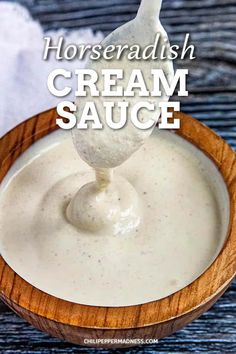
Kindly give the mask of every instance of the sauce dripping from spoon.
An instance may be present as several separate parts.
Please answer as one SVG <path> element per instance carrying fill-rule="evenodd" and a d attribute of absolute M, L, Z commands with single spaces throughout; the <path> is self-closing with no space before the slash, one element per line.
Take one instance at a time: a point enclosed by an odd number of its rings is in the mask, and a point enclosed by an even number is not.
<path fill-rule="evenodd" d="M 90 127 L 86 130 L 73 129 L 72 133 L 74 144 L 78 153 L 83 160 L 95 169 L 96 182 L 88 184 L 81 189 L 71 201 L 67 210 L 67 217 L 70 223 L 79 228 L 92 230 L 96 232 L 105 228 L 117 229 L 116 223 L 124 224 L 118 228 L 122 233 L 130 230 L 125 225 L 130 224 L 134 228 L 140 223 L 142 214 L 137 193 L 130 183 L 113 174 L 113 168 L 119 166 L 141 147 L 152 132 L 153 128 L 145 130 L 141 130 L 136 127 L 129 120 L 123 129 L 113 131 L 106 124 L 102 130 L 94 130 Z M 167 35 L 159 20 L 159 15 L 162 1 L 142 0 L 139 10 L 135 19 L 121 26 L 104 39 L 102 43 L 104 47 L 112 44 L 127 45 L 131 46 L 138 43 L 142 48 L 153 43 L 157 32 L 160 33 L 160 44 L 166 43 Z M 150 90 L 152 84 L 150 76 L 151 70 L 155 68 L 163 70 L 169 82 L 174 74 L 172 61 L 168 60 L 163 61 L 159 60 L 152 61 L 138 60 L 130 61 L 123 56 L 120 60 L 89 62 L 87 67 L 95 70 L 99 75 L 98 89 L 103 79 L 101 74 L 103 69 L 124 69 L 124 78 L 120 81 L 119 85 L 127 88 L 127 81 L 133 69 L 140 68 Z M 88 93 L 87 97 L 80 97 L 77 102 L 77 116 L 80 117 L 83 106 L 87 101 L 94 101 L 100 117 L 105 117 L 103 103 L 108 98 L 100 97 L 93 97 Z M 157 108 L 154 112 L 140 111 L 138 118 L 144 122 L 152 118 L 156 123 L 161 115 Z M 170 98 L 163 93 L 161 97 L 142 97 L 142 99 L 156 104 L 162 101 L 166 101 Z M 140 99 L 136 93 L 133 97 L 127 97 L 131 109 Z M 113 121 L 119 121 L 119 109 L 113 109 Z M 113 101 L 119 102 L 120 97 L 112 97 Z M 129 219 L 134 221 L 129 223 Z"/>

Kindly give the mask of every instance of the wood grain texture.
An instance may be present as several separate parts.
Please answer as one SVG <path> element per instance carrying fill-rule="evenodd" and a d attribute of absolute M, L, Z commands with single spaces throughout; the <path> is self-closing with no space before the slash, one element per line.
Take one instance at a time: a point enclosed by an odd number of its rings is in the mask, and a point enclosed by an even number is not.
<path fill-rule="evenodd" d="M 236 154 L 227 143 L 206 126 L 183 113 L 174 113 L 174 118 L 179 118 L 182 126 L 176 133 L 196 145 L 212 159 L 220 171 L 228 188 L 230 199 L 230 222 L 228 236 L 223 249 L 215 261 L 204 274 L 191 284 L 180 291 L 164 299 L 136 306 L 114 308 L 110 307 L 102 307 L 88 306 L 71 303 L 51 296 L 37 289 L 18 276 L 6 263 L 0 256 L 0 298 L 16 312 L 36 327 L 62 339 L 79 344 L 84 344 L 84 339 L 93 338 L 116 338 L 120 339 L 129 338 L 162 338 L 178 330 L 210 308 L 226 289 L 236 274 Z M 1 181 L 17 157 L 37 140 L 56 129 L 56 121 L 57 115 L 56 110 L 50 110 L 26 121 L 15 128 L 0 140 L 0 181 Z M 104 346 L 113 347 L 109 344 Z"/>
<path fill-rule="evenodd" d="M 35 329 L 30 325 L 12 312 L 9 308 L 2 304 L 0 308 L 0 353 L 14 353 L 19 354 L 23 353 L 34 354 L 47 354 L 51 353 L 70 354 L 85 354 L 90 353 L 94 354 L 125 353 L 129 354 L 174 353 L 197 353 L 201 352 L 208 353 L 218 353 L 220 354 L 236 352 L 236 341 L 233 334 L 235 333 L 235 318 L 234 313 L 236 305 L 236 285 L 233 285 L 221 299 L 216 303 L 212 309 L 204 314 L 197 320 L 191 323 L 182 330 L 171 336 L 161 340 L 159 344 L 144 346 L 146 347 L 137 347 L 130 350 L 126 349 L 120 350 L 108 350 L 94 349 L 76 346 L 52 337 L 42 332 Z"/>
<path fill-rule="evenodd" d="M 186 64 L 191 73 L 189 84 L 190 95 L 188 99 L 182 99 L 182 110 L 210 126 L 228 142 L 235 150 L 236 146 L 236 57 L 235 41 L 236 35 L 236 5 L 235 0 L 206 0 L 202 1 L 190 0 L 163 0 L 163 9 L 162 13 L 163 23 L 170 34 L 171 42 L 181 41 L 186 31 L 191 33 L 192 41 L 197 49 L 197 61 Z M 236 281 L 211 310 L 176 334 L 162 340 L 159 345 L 149 345 L 142 348 L 134 348 L 128 353 L 172 353 L 177 352 L 236 353 Z M 63 27 L 70 29 L 83 27 L 91 25 L 94 30 L 100 30 L 107 33 L 134 16 L 140 0 L 14 0 L 28 7 L 33 16 L 41 22 L 45 30 Z M 36 330 L 18 317 L 3 304 L 0 308 L 0 352 L 7 353 L 78 353 L 97 352 L 75 346 L 50 337 Z M 185 63 L 178 62 L 178 65 L 185 67 Z M 102 354 L 109 353 L 105 349 Z"/>

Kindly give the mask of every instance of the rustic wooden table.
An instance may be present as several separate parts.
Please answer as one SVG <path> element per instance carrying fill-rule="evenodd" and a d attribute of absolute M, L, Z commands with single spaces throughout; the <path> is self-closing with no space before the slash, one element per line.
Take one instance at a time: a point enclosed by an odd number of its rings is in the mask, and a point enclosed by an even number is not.
<path fill-rule="evenodd" d="M 199 119 L 214 129 L 235 148 L 236 142 L 236 0 L 163 0 L 163 9 L 162 13 L 163 23 L 170 36 L 171 42 L 176 43 L 181 42 L 185 33 L 189 32 L 197 50 L 197 61 L 175 63 L 179 67 L 189 68 L 191 73 L 188 85 L 190 96 L 182 100 L 182 111 L 186 112 Z M 236 353 L 236 282 L 230 288 L 211 310 L 179 332 L 160 341 L 159 345 L 150 345 L 145 347 L 113 351 L 119 353 L 198 353 L 202 352 L 211 353 Z M 89 26 L 95 30 L 101 30 L 106 34 L 134 16 L 140 0 L 19 0 L 18 2 L 26 6 L 34 17 L 40 21 L 45 29 L 57 29 L 63 27 L 70 29 Z M 71 345 L 62 341 L 52 338 L 47 335 L 36 330 L 19 318 L 2 303 L 0 303 L 0 353 L 96 353 L 107 354 L 110 350 L 94 350 Z"/>

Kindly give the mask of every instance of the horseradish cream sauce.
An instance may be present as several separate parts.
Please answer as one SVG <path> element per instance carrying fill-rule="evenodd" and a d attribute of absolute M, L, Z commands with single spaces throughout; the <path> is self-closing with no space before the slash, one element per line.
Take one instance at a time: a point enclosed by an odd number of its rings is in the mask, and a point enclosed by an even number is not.
<path fill-rule="evenodd" d="M 140 89 L 135 89 L 133 97 L 105 97 L 101 95 L 104 85 L 103 69 L 123 69 L 123 79 L 117 78 L 113 80 L 125 91 L 128 87 L 128 83 L 135 69 L 141 69 L 149 93 L 153 88 L 153 78 L 151 74 L 152 69 L 162 69 L 169 83 L 172 81 L 174 73 L 172 60 L 129 60 L 123 55 L 120 59 L 92 61 L 86 66 L 96 71 L 99 77 L 97 85 L 100 95 L 96 97 L 92 97 L 89 89 L 86 97 L 77 97 L 77 115 L 80 120 L 86 102 L 94 101 L 99 116 L 103 124 L 103 130 L 92 129 L 91 123 L 86 130 L 74 128 L 72 133 L 75 146 L 82 159 L 97 170 L 96 175 L 96 181 L 86 185 L 75 194 L 67 210 L 67 219 L 79 229 L 87 229 L 99 232 L 109 229 L 116 233 L 125 233 L 137 227 L 140 223 L 142 218 L 137 194 L 132 185 L 126 181 L 117 180 L 115 174 L 113 179 L 111 169 L 120 165 L 139 149 L 152 132 L 153 128 L 142 130 L 134 126 L 130 119 L 132 107 L 141 101 L 155 104 L 155 111 L 149 111 L 143 108 L 139 113 L 139 120 L 143 123 L 148 121 L 157 122 L 160 115 L 159 103 L 169 99 L 162 87 L 162 97 L 139 97 Z M 165 43 L 167 55 L 169 52 L 169 43 L 167 35 L 159 20 L 161 1 L 155 1 L 143 0 L 136 18 L 115 30 L 101 43 L 106 47 L 110 45 L 138 45 L 143 48 L 153 44 L 157 33 L 159 33 L 159 51 Z M 105 123 L 105 115 L 104 102 L 111 102 L 115 104 L 112 116 L 113 122 L 119 122 L 124 114 L 118 105 L 122 100 L 129 104 L 128 113 L 128 121 L 124 128 L 117 130 L 110 129 Z M 118 89 L 113 87 L 114 92 Z"/>
<path fill-rule="evenodd" d="M 213 163 L 194 146 L 172 133 L 155 131 L 151 138 L 147 140 L 153 130 L 138 130 L 129 121 L 124 129 L 113 131 L 107 127 L 102 130 L 73 130 L 75 150 L 69 134 L 64 132 L 53 133 L 30 147 L 17 161 L 10 170 L 1 186 L 0 205 L 0 250 L 5 260 L 20 276 L 36 287 L 54 296 L 77 303 L 101 306 L 127 306 L 160 299 L 173 293 L 192 282 L 214 261 L 224 243 L 229 220 L 229 204 L 227 191 L 221 176 Z M 158 17 L 161 1 L 143 0 L 137 18 L 109 35 L 103 44 L 114 44 L 137 43 L 143 47 L 151 43 L 159 31 L 162 43 L 167 37 Z M 141 62 L 122 60 L 118 62 L 101 62 L 91 65 L 100 74 L 103 68 L 124 68 L 125 77 L 130 77 L 132 69 L 141 68 L 146 80 L 147 88 L 151 91 L 150 69 L 162 68 L 170 82 L 173 76 L 173 67 L 170 61 Z M 88 97 L 78 100 L 78 116 L 86 100 L 95 100 L 101 118 L 103 110 L 101 98 Z M 159 113 L 141 111 L 139 119 L 144 122 L 150 118 L 157 122 Z M 164 95 L 158 98 L 145 98 L 149 101 L 157 103 L 169 99 Z M 132 106 L 141 99 L 136 92 L 135 97 L 127 99 Z M 119 110 L 114 111 L 114 120 L 119 121 Z M 119 85 L 126 87 L 127 83 L 125 78 Z"/>
<path fill-rule="evenodd" d="M 115 236 L 106 227 L 102 233 L 79 229 L 73 226 L 67 221 L 66 214 L 67 205 L 80 187 L 94 180 L 94 171 L 77 155 L 68 132 L 55 132 L 37 142 L 24 153 L 14 164 L 1 185 L 0 198 L 0 244 L 1 254 L 9 265 L 22 277 L 30 283 L 47 293 L 66 300 L 87 305 L 118 306 L 134 305 L 163 298 L 186 286 L 198 277 L 215 259 L 223 245 L 227 232 L 229 217 L 229 203 L 227 190 L 220 174 L 214 164 L 198 149 L 183 139 L 170 132 L 165 132 L 155 129 L 154 133 L 132 157 L 113 171 L 122 185 L 125 180 L 135 190 L 142 219 L 137 227 L 131 227 L 129 232 Z M 128 204 L 126 199 L 134 197 L 122 192 L 120 203 Z M 120 188 L 126 192 L 125 182 Z M 109 209 L 110 205 L 103 205 Z"/>
<path fill-rule="evenodd" d="M 136 127 L 131 123 L 130 116 L 130 112 L 133 106 L 141 101 L 146 102 L 153 103 L 156 107 L 155 111 L 149 111 L 146 109 L 141 109 L 139 113 L 139 120 L 143 123 L 151 120 L 157 123 L 160 113 L 159 102 L 168 101 L 169 97 L 165 93 L 164 89 L 161 87 L 162 96 L 158 97 L 146 96 L 139 97 L 140 88 L 134 89 L 134 96 L 114 97 L 102 96 L 105 81 L 102 72 L 105 69 L 114 70 L 123 69 L 123 78 L 118 78 L 114 74 L 114 83 L 113 91 L 119 91 L 119 87 L 126 91 L 132 74 L 136 69 L 140 69 L 143 75 L 145 81 L 145 85 L 150 93 L 153 89 L 153 77 L 151 73 L 152 69 L 159 69 L 163 70 L 168 82 L 171 83 L 174 76 L 173 61 L 168 59 L 162 60 L 158 59 L 154 60 L 137 60 L 139 59 L 128 60 L 126 56 L 122 56 L 120 59 L 91 61 L 87 64 L 87 68 L 95 70 L 99 77 L 97 84 L 98 90 L 100 94 L 98 97 L 91 97 L 91 93 L 88 88 L 86 97 L 78 97 L 76 101 L 77 105 L 77 115 L 80 120 L 83 109 L 86 102 L 94 101 L 99 116 L 103 124 L 103 129 L 92 129 L 90 124 L 88 129 L 73 129 L 72 133 L 76 148 L 82 159 L 86 161 L 89 165 L 95 168 L 111 168 L 119 166 L 131 156 L 144 142 L 151 134 L 155 124 L 150 129 L 142 130 Z M 147 0 L 142 0 L 140 8 L 135 19 L 125 24 L 114 31 L 104 39 L 102 43 L 104 47 L 111 45 L 134 45 L 143 48 L 154 44 L 157 33 L 159 34 L 158 51 L 157 55 L 159 59 L 159 53 L 164 44 L 166 47 L 166 53 L 170 55 L 169 43 L 167 34 L 160 22 L 159 16 L 162 0 L 153 1 Z M 122 100 L 129 103 L 128 114 L 128 121 L 124 128 L 117 130 L 110 129 L 105 122 L 105 115 L 104 102 L 110 102 L 115 103 L 112 116 L 113 122 L 118 122 L 123 118 L 120 109 L 117 105 Z"/>

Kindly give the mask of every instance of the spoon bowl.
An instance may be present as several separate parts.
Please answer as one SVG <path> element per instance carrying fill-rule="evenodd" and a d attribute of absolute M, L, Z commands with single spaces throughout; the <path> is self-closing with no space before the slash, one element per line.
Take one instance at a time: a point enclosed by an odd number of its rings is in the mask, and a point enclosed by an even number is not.
<path fill-rule="evenodd" d="M 135 57 L 130 60 L 127 56 L 123 54 L 119 57 L 120 48 L 124 48 L 128 46 L 133 49 L 142 48 L 146 48 L 155 43 L 157 34 L 158 34 L 157 58 L 160 58 L 161 48 L 165 46 L 167 55 L 170 50 L 169 40 L 166 32 L 162 26 L 159 19 L 159 15 L 162 1 L 158 0 L 154 1 L 147 0 L 143 0 L 136 17 L 132 20 L 118 28 L 106 37 L 101 43 L 104 49 L 104 51 L 111 46 L 116 48 L 116 54 L 112 60 L 101 59 L 98 61 L 89 61 L 87 68 L 95 71 L 98 75 L 99 79 L 96 84 L 98 90 L 101 94 L 105 86 L 105 80 L 102 74 L 103 70 L 109 70 L 113 72 L 112 81 L 117 83 L 112 85 L 114 91 L 118 90 L 117 86 L 124 89 L 122 96 L 109 97 L 100 95 L 95 97 L 88 91 L 86 97 L 78 97 L 76 101 L 77 109 L 76 115 L 79 122 L 83 114 L 86 103 L 93 102 L 102 125 L 103 129 L 92 129 L 90 125 L 87 129 L 78 129 L 75 127 L 72 131 L 73 140 L 76 148 L 81 158 L 91 166 L 95 168 L 111 168 L 119 166 L 124 162 L 136 151 L 137 151 L 153 131 L 155 124 L 147 129 L 140 129 L 133 125 L 131 121 L 131 111 L 141 102 L 154 105 L 154 110 L 141 109 L 138 114 L 138 120 L 144 124 L 150 121 L 156 123 L 159 119 L 161 113 L 159 103 L 168 101 L 169 97 L 161 88 L 162 95 L 157 97 L 147 96 L 140 96 L 140 88 L 135 89 L 134 96 L 125 95 L 125 88 L 128 88 L 129 78 L 134 77 L 134 82 L 136 79 L 135 74 L 140 68 L 148 92 L 152 92 L 153 88 L 153 81 L 151 78 L 151 70 L 156 69 L 162 69 L 169 84 L 172 82 L 174 76 L 173 61 L 169 59 L 146 60 Z M 114 106 L 111 116 L 113 122 L 120 122 L 122 114 L 119 104 L 124 102 L 128 105 L 127 110 L 127 124 L 121 129 L 117 130 L 113 130 L 108 127 L 105 121 L 106 113 L 104 106 L 104 102 L 111 102 Z M 122 70 L 123 73 L 122 78 L 116 74 L 117 70 Z"/>

